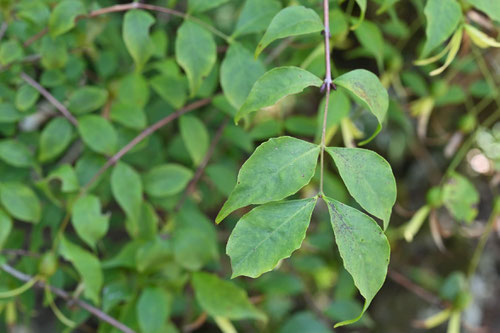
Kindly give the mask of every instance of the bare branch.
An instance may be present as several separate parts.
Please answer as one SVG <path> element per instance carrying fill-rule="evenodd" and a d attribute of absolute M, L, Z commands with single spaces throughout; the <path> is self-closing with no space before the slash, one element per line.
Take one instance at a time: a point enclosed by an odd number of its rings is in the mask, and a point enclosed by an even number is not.
<path fill-rule="evenodd" d="M 125 333 L 134 333 L 136 332 L 124 324 L 95 307 L 86 302 L 79 299 L 75 299 L 67 292 L 61 289 L 48 285 L 43 281 L 38 281 L 35 285 L 37 288 L 44 289 L 47 285 L 51 292 L 66 300 L 73 300 L 75 305 L 87 311 L 103 321 L 107 322 L 109 324 Z M 1 269 L 7 273 L 21 281 L 27 282 L 33 279 L 33 277 L 29 275 L 25 274 L 6 264 L 1 264 Z"/>
<path fill-rule="evenodd" d="M 76 119 L 62 103 L 57 100 L 54 96 L 26 73 L 22 72 L 20 77 L 38 91 L 67 118 L 73 125 L 77 126 L 78 122 Z"/>

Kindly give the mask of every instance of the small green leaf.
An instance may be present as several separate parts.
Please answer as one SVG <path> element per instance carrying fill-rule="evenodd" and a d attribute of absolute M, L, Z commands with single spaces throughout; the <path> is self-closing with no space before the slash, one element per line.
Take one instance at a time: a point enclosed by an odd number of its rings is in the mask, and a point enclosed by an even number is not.
<path fill-rule="evenodd" d="M 423 49 L 421 57 L 426 57 L 437 47 L 452 35 L 456 28 L 462 18 L 462 13 L 460 5 L 456 0 L 428 0 L 425 7 L 424 12 L 427 20 L 426 31 L 427 39 Z"/>
<path fill-rule="evenodd" d="M 281 9 L 281 4 L 275 0 L 247 0 L 238 19 L 235 30 L 232 35 L 233 38 L 244 35 L 260 32 L 266 30 L 273 18 Z"/>
<path fill-rule="evenodd" d="M 189 115 L 185 115 L 181 117 L 179 122 L 181 135 L 185 145 L 193 161 L 195 166 L 198 166 L 202 161 L 208 149 L 210 140 L 208 131 L 203 122 L 198 119 L 197 117 Z"/>
<path fill-rule="evenodd" d="M 188 12 L 191 13 L 199 13 L 213 9 L 229 1 L 230 0 L 189 0 L 188 3 Z"/>
<path fill-rule="evenodd" d="M 256 81 L 251 90 L 247 98 L 235 116 L 236 123 L 245 115 L 250 113 L 275 104 L 282 98 L 292 94 L 296 94 L 301 92 L 306 88 L 311 86 L 321 87 L 323 81 L 310 72 L 297 67 L 278 67 L 267 72 Z"/>
<path fill-rule="evenodd" d="M 99 200 L 99 198 L 92 195 L 87 195 L 77 200 L 73 206 L 71 222 L 79 237 L 92 248 L 95 249 L 96 243 L 101 238 L 107 233 L 109 225 L 109 215 L 103 215 L 101 212 L 101 206 Z"/>
<path fill-rule="evenodd" d="M 111 188 L 114 197 L 127 216 L 127 218 L 133 220 L 137 224 L 141 213 L 141 211 L 143 196 L 142 182 L 140 176 L 133 168 L 122 162 L 116 165 L 113 170 L 111 176 Z"/>
<path fill-rule="evenodd" d="M 230 236 L 227 245 L 226 252 L 231 259 L 232 273 L 233 278 L 242 275 L 257 278 L 262 274 L 271 270 L 283 259 L 291 256 L 292 252 L 299 249 L 306 235 L 306 231 L 309 225 L 310 219 L 317 200 L 316 198 L 288 201 L 266 204 L 255 208 L 240 219 Z"/>
<path fill-rule="evenodd" d="M 94 115 L 87 115 L 79 118 L 78 129 L 84 143 L 93 150 L 99 153 L 110 155 L 115 152 L 117 145 L 118 138 L 115 130 L 109 121 L 100 116 Z"/>
<path fill-rule="evenodd" d="M 57 4 L 51 14 L 49 21 L 49 32 L 52 37 L 55 37 L 68 31 L 72 29 L 75 25 L 75 21 L 76 17 L 80 15 L 84 15 L 86 12 L 84 5 L 78 0 L 63 0 Z"/>
<path fill-rule="evenodd" d="M 313 33 L 322 31 L 324 28 L 323 22 L 315 11 L 302 6 L 292 6 L 283 9 L 273 18 L 266 32 L 257 46 L 255 53 L 256 59 L 259 55 L 269 44 L 278 39 L 295 36 Z"/>
<path fill-rule="evenodd" d="M 389 100 L 387 91 L 381 83 L 376 75 L 364 69 L 360 69 L 351 71 L 338 77 L 334 81 L 335 84 L 346 89 L 348 91 L 365 107 L 376 117 L 379 123 L 379 126 L 375 133 L 369 138 L 361 143 L 359 144 L 363 144 L 367 143 L 376 136 L 381 129 L 389 106 Z"/>
<path fill-rule="evenodd" d="M 24 117 L 23 113 L 19 112 L 12 104 L 8 103 L 0 103 L 0 123 L 13 123 L 18 121 Z"/>
<path fill-rule="evenodd" d="M 17 109 L 21 111 L 25 111 L 31 108 L 35 104 L 39 97 L 39 92 L 34 88 L 30 85 L 24 83 L 19 89 L 16 94 L 15 104 Z"/>
<path fill-rule="evenodd" d="M 33 166 L 33 158 L 31 152 L 26 145 L 20 142 L 13 139 L 5 139 L 0 141 L 0 159 L 6 163 L 12 166 L 22 168 L 27 168 Z"/>
<path fill-rule="evenodd" d="M 139 73 L 134 73 L 126 76 L 120 81 L 118 89 L 118 100 L 122 103 L 128 105 L 132 105 L 139 108 L 144 108 L 148 101 L 150 96 L 149 87 L 147 82 L 145 78 Z"/>
<path fill-rule="evenodd" d="M 251 319 L 266 320 L 265 314 L 256 308 L 249 300 L 245 290 L 228 281 L 221 280 L 216 275 L 202 272 L 197 272 L 193 274 L 192 283 L 195 291 L 196 299 L 203 309 L 212 317 L 225 317 L 232 320 Z"/>
<path fill-rule="evenodd" d="M 443 187 L 442 195 L 444 205 L 457 220 L 471 223 L 478 214 L 479 194 L 473 184 L 465 177 L 457 173 L 452 173 L 447 180 L 446 184 Z"/>
<path fill-rule="evenodd" d="M 164 289 L 157 287 L 148 287 L 142 291 L 136 306 L 138 323 L 142 333 L 158 333 L 162 331 L 170 313 L 172 297 L 166 293 Z"/>
<path fill-rule="evenodd" d="M 330 213 L 331 223 L 335 236 L 335 240 L 339 250 L 345 268 L 352 277 L 356 286 L 365 300 L 365 304 L 361 313 L 357 318 L 337 323 L 335 327 L 341 326 L 353 323 L 360 319 L 383 284 L 385 280 L 389 263 L 390 251 L 390 245 L 385 235 L 375 221 L 368 216 L 357 210 L 332 199 L 325 197 L 326 202 Z"/>
<path fill-rule="evenodd" d="M 64 193 L 69 193 L 77 191 L 79 188 L 79 182 L 75 171 L 71 165 L 67 164 L 64 164 L 59 167 L 50 173 L 47 179 L 48 181 L 55 180 L 59 180 L 62 184 L 61 191 Z"/>
<path fill-rule="evenodd" d="M 23 56 L 24 54 L 23 49 L 20 44 L 17 40 L 10 40 L 0 44 L 0 65 L 6 65 L 15 61 L 20 60 Z"/>
<path fill-rule="evenodd" d="M 53 159 L 63 153 L 71 142 L 73 137 L 73 129 L 71 123 L 63 117 L 58 117 L 51 120 L 43 129 L 40 138 L 40 144 L 38 158 L 40 162 L 45 162 Z"/>
<path fill-rule="evenodd" d="M 375 23 L 369 21 L 365 21 L 360 24 L 354 32 L 361 45 L 371 54 L 372 54 L 376 61 L 379 69 L 383 69 L 384 49 L 384 38 L 379 28 Z"/>
<path fill-rule="evenodd" d="M 260 77 L 265 73 L 265 67 L 261 61 L 255 60 L 253 56 L 248 50 L 238 43 L 233 43 L 228 50 L 224 59 L 221 65 L 220 81 L 224 94 L 233 107 L 238 109 L 242 106 L 256 81 Z"/>
<path fill-rule="evenodd" d="M 314 174 L 320 149 L 319 146 L 295 138 L 285 137 L 274 138 L 260 145 L 240 169 L 236 186 L 216 218 L 216 224 L 220 222 L 233 211 L 251 204 L 261 204 L 281 200 L 295 193 L 309 183 Z"/>
<path fill-rule="evenodd" d="M 190 21 L 185 21 L 177 31 L 177 37 L 175 47 L 175 51 L 176 59 L 179 64 L 185 71 L 188 78 L 191 96 L 194 96 L 200 87 L 204 79 L 208 76 L 216 62 L 216 45 L 214 40 L 212 34 L 197 24 Z"/>
<path fill-rule="evenodd" d="M 187 97 L 187 84 L 185 78 L 179 75 L 161 74 L 154 77 L 149 81 L 153 89 L 159 96 L 170 104 L 176 109 L 180 108 L 185 104 Z"/>
<path fill-rule="evenodd" d="M 62 237 L 60 243 L 60 253 L 64 258 L 72 263 L 75 267 L 82 279 L 84 291 L 83 292 L 84 296 L 96 304 L 99 304 L 100 297 L 100 293 L 103 283 L 103 275 L 100 262 L 96 256 L 69 241 L 64 237 Z"/>
<path fill-rule="evenodd" d="M 86 86 L 76 90 L 69 98 L 69 102 L 68 109 L 74 114 L 79 115 L 91 112 L 96 110 L 102 107 L 106 103 L 108 96 L 107 90 L 97 87 L 90 86 Z"/>
<path fill-rule="evenodd" d="M 174 228 L 172 232 L 172 240 L 174 256 L 176 262 L 185 269 L 193 271 L 197 271 L 206 265 L 212 262 L 216 262 L 219 257 L 217 234 L 213 222 L 206 217 L 196 206 L 187 200 L 184 204 L 179 214 L 175 217 Z"/>
<path fill-rule="evenodd" d="M 137 130 L 140 130 L 145 128 L 147 124 L 146 114 L 141 108 L 137 106 L 132 104 L 128 104 L 117 102 L 112 105 L 110 112 L 110 119 L 126 127 Z"/>
<path fill-rule="evenodd" d="M 127 48 L 135 63 L 137 69 L 141 70 L 152 54 L 154 46 L 153 46 L 149 31 L 150 27 L 155 23 L 155 18 L 146 11 L 138 10 L 130 10 L 125 15 L 123 25 L 123 39 Z"/>
<path fill-rule="evenodd" d="M 68 60 L 68 54 L 66 45 L 64 37 L 53 38 L 50 36 L 45 36 L 42 40 L 42 45 L 40 53 L 42 57 L 41 62 L 44 68 L 51 69 L 57 69 L 61 68 L 65 66 Z"/>
<path fill-rule="evenodd" d="M 346 186 L 349 192 L 358 203 L 371 214 L 383 220 L 385 230 L 388 226 L 393 206 L 396 200 L 396 183 L 389 163 L 376 153 L 369 150 L 357 148 L 332 148 L 328 147 L 326 149 L 333 159 Z"/>
<path fill-rule="evenodd" d="M 40 221 L 42 209 L 38 198 L 31 188 L 19 183 L 2 183 L 0 186 L 0 200 L 4 208 L 16 219 L 27 222 L 33 223 L 37 223 Z"/>
<path fill-rule="evenodd" d="M 359 19 L 358 19 L 356 24 L 351 27 L 351 30 L 355 30 L 359 28 L 359 27 L 364 21 L 365 16 L 367 7 L 367 0 L 356 0 L 356 2 L 360 8 L 360 12 L 361 11 Z"/>
<path fill-rule="evenodd" d="M 10 217 L 1 209 L 0 210 L 0 250 L 4 248 L 3 247 L 5 243 L 9 236 L 12 229 L 13 223 Z"/>
<path fill-rule="evenodd" d="M 182 191 L 187 185 L 193 175 L 192 171 L 181 165 L 175 164 L 165 164 L 153 168 L 143 177 L 145 192 L 149 195 L 155 197 L 163 197 L 176 194 Z"/>

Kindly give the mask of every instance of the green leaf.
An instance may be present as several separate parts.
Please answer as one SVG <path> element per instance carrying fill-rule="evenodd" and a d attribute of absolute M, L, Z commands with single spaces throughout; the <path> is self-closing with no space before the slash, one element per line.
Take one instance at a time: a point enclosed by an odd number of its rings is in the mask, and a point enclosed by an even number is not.
<path fill-rule="evenodd" d="M 155 18 L 146 11 L 138 10 L 130 10 L 125 15 L 123 25 L 123 39 L 126 46 L 135 63 L 137 69 L 141 70 L 152 54 L 154 49 L 149 31 L 150 27 L 155 23 Z"/>
<path fill-rule="evenodd" d="M 396 200 L 396 183 L 389 163 L 376 153 L 369 150 L 357 148 L 334 148 L 328 147 L 326 149 L 333 159 L 346 186 L 349 192 L 358 203 L 371 214 L 383 220 L 385 230 L 388 226 L 393 206 Z"/>
<path fill-rule="evenodd" d="M 148 287 L 142 291 L 136 306 L 137 316 L 140 328 L 142 333 L 157 333 L 162 332 L 171 310 L 171 296 L 166 293 L 164 289 L 157 287 Z"/>
<path fill-rule="evenodd" d="M 24 117 L 23 113 L 19 112 L 12 104 L 8 103 L 0 103 L 0 123 L 13 123 L 18 121 Z"/>
<path fill-rule="evenodd" d="M 86 86 L 76 90 L 69 98 L 69 102 L 68 109 L 74 114 L 79 115 L 91 112 L 96 110 L 104 106 L 107 100 L 108 96 L 107 90 L 97 87 L 90 86 Z"/>
<path fill-rule="evenodd" d="M 187 185 L 193 175 L 192 171 L 181 165 L 175 164 L 165 164 L 153 168 L 143 177 L 145 192 L 149 195 L 155 197 L 163 197 L 176 194 L 182 191 Z"/>
<path fill-rule="evenodd" d="M 283 9 L 274 17 L 257 47 L 255 53 L 256 59 L 264 49 L 275 40 L 288 37 L 308 34 L 322 31 L 324 28 L 323 22 L 315 11 L 302 6 L 292 6 Z"/>
<path fill-rule="evenodd" d="M 189 0 L 188 3 L 188 12 L 191 13 L 200 13 L 217 7 L 223 4 L 228 2 L 230 0 Z"/>
<path fill-rule="evenodd" d="M 351 30 L 355 30 L 359 28 L 359 27 L 364 21 L 365 16 L 367 7 L 367 1 L 365 0 L 356 0 L 356 2 L 360 8 L 360 12 L 361 11 L 359 19 L 358 19 L 356 24 L 351 27 Z"/>
<path fill-rule="evenodd" d="M 0 44 L 0 65 L 6 65 L 15 61 L 19 60 L 23 57 L 24 53 L 22 47 L 17 40 L 10 40 Z"/>
<path fill-rule="evenodd" d="M 16 94 L 15 104 L 17 109 L 21 111 L 25 111 L 31 108 L 35 104 L 39 97 L 39 92 L 34 88 L 30 85 L 24 83 L 19 89 Z"/>
<path fill-rule="evenodd" d="M 295 250 L 299 249 L 305 237 L 306 233 L 317 198 L 309 198 L 309 199 L 288 201 L 266 204 L 255 208 L 241 218 L 232 232 L 227 244 L 226 252 L 231 259 L 231 264 L 233 272 L 232 278 L 242 275 L 255 278 L 266 272 L 270 271 L 276 267 L 280 260 L 290 257 Z"/>
<path fill-rule="evenodd" d="M 114 197 L 127 216 L 127 218 L 133 220 L 137 224 L 141 214 L 143 194 L 142 183 L 140 176 L 133 168 L 124 163 L 118 163 L 114 168 L 111 175 L 111 188 Z"/>
<path fill-rule="evenodd" d="M 265 67 L 261 61 L 255 60 L 253 56 L 248 50 L 238 43 L 233 43 L 228 50 L 224 59 L 221 65 L 220 81 L 224 94 L 231 105 L 238 109 L 242 106 L 256 81 L 260 77 L 265 73 Z"/>
<path fill-rule="evenodd" d="M 59 167 L 50 173 L 47 179 L 48 181 L 55 180 L 59 180 L 62 184 L 61 191 L 65 193 L 69 193 L 77 191 L 79 188 L 79 182 L 75 171 L 71 165 L 67 164 L 64 164 Z"/>
<path fill-rule="evenodd" d="M 0 159 L 6 163 L 12 166 L 22 168 L 27 168 L 33 166 L 33 158 L 31 152 L 26 145 L 20 142 L 13 139 L 5 139 L 0 141 Z"/>
<path fill-rule="evenodd" d="M 251 204 L 261 204 L 281 200 L 295 193 L 309 183 L 314 174 L 320 149 L 319 146 L 295 138 L 283 136 L 285 137 L 274 138 L 260 145 L 240 169 L 236 186 L 216 218 L 216 224 L 220 222 L 233 211 Z"/>
<path fill-rule="evenodd" d="M 144 77 L 139 73 L 134 73 L 126 76 L 121 80 L 119 85 L 118 92 L 118 101 L 126 105 L 131 105 L 135 106 L 139 108 L 144 108 L 148 101 L 150 96 L 148 84 Z"/>
<path fill-rule="evenodd" d="M 72 29 L 75 25 L 75 20 L 77 16 L 85 14 L 86 12 L 84 5 L 78 0 L 63 0 L 57 4 L 51 14 L 49 21 L 49 32 L 52 37 L 55 37 L 64 33 Z"/>
<path fill-rule="evenodd" d="M 145 128 L 147 124 L 146 114 L 145 114 L 144 110 L 137 106 L 132 104 L 128 104 L 117 102 L 112 105 L 110 112 L 110 119 L 126 127 L 137 130 L 140 130 Z"/>
<path fill-rule="evenodd" d="M 170 104 L 176 109 L 180 108 L 185 104 L 187 97 L 187 86 L 185 78 L 179 75 L 161 74 L 154 77 L 149 81 L 153 89 L 159 96 Z"/>
<path fill-rule="evenodd" d="M 181 210 L 174 220 L 174 228 L 172 234 L 173 251 L 176 262 L 182 267 L 188 270 L 194 271 L 198 271 L 207 264 L 214 262 L 219 258 L 217 234 L 213 222 L 206 217 L 193 203 L 186 201 Z"/>
<path fill-rule="evenodd" d="M 198 119 L 197 117 L 189 115 L 185 115 L 180 118 L 179 124 L 180 128 L 180 132 L 185 145 L 193 161 L 195 166 L 198 166 L 202 161 L 208 149 L 210 140 L 208 131 L 203 122 Z"/>
<path fill-rule="evenodd" d="M 444 205 L 457 220 L 471 223 L 478 214 L 479 194 L 473 184 L 465 177 L 457 173 L 452 173 L 447 180 L 442 192 Z"/>
<path fill-rule="evenodd" d="M 251 319 L 266 320 L 265 314 L 256 308 L 249 300 L 247 294 L 244 290 L 230 282 L 222 280 L 213 274 L 201 272 L 195 272 L 192 279 L 192 283 L 195 291 L 196 299 L 203 309 L 212 317 L 224 317 L 232 320 Z"/>
<path fill-rule="evenodd" d="M 177 37 L 175 47 L 175 51 L 176 59 L 179 64 L 185 71 L 188 78 L 191 96 L 194 96 L 200 87 L 205 77 L 208 76 L 216 62 L 216 45 L 214 40 L 212 34 L 194 22 L 189 21 L 185 21 L 177 31 Z"/>
<path fill-rule="evenodd" d="M 94 115 L 87 115 L 80 118 L 79 117 L 78 130 L 85 144 L 91 149 L 99 153 L 110 155 L 114 153 L 117 147 L 118 136 L 115 130 L 109 121 L 100 116 Z"/>
<path fill-rule="evenodd" d="M 487 15 L 493 20 L 500 22 L 500 4 L 498 1 L 484 0 L 467 0 L 467 2 L 483 12 Z"/>
<path fill-rule="evenodd" d="M 44 68 L 51 69 L 57 69 L 61 68 L 65 66 L 68 60 L 68 55 L 67 48 L 65 42 L 64 37 L 53 38 L 50 36 L 45 36 L 42 40 L 42 45 L 40 53 L 42 57 L 41 62 Z"/>
<path fill-rule="evenodd" d="M 256 81 L 251 90 L 247 98 L 235 116 L 236 123 L 245 115 L 250 113 L 275 104 L 281 99 L 289 95 L 299 93 L 309 86 L 321 87 L 323 81 L 310 72 L 297 67 L 278 67 L 267 72 Z"/>
<path fill-rule="evenodd" d="M 345 268 L 352 277 L 356 286 L 361 294 L 365 299 L 365 303 L 361 314 L 356 318 L 338 323 L 334 326 L 336 327 L 354 323 L 360 319 L 383 284 L 385 280 L 389 263 L 390 251 L 390 245 L 384 233 L 373 219 L 359 211 L 353 208 L 329 198 L 325 197 L 326 202 L 330 213 L 331 223 L 334 233 L 336 242 Z"/>
<path fill-rule="evenodd" d="M 98 197 L 91 195 L 86 195 L 86 196 L 79 198 L 75 203 L 72 209 L 72 215 L 71 222 L 79 237 L 92 248 L 95 249 L 96 243 L 101 238 L 107 233 L 109 225 L 109 215 L 103 215 L 101 212 L 101 205 Z"/>
<path fill-rule="evenodd" d="M 365 21 L 360 24 L 354 32 L 361 45 L 371 54 L 372 54 L 376 61 L 379 69 L 383 69 L 384 48 L 384 38 L 379 28 L 375 23 L 369 21 Z"/>
<path fill-rule="evenodd" d="M 38 198 L 31 188 L 19 183 L 12 183 L 2 183 L 0 186 L 0 200 L 4 208 L 16 219 L 27 222 L 33 223 L 37 223 L 40 221 L 42 209 Z"/>
<path fill-rule="evenodd" d="M 13 224 L 11 219 L 1 208 L 0 210 L 0 250 L 4 248 L 3 247 L 11 232 Z"/>
<path fill-rule="evenodd" d="M 281 4 L 275 0 L 247 0 L 238 19 L 235 30 L 232 35 L 233 38 L 244 35 L 260 32 L 266 30 L 273 18 L 281 9 Z"/>
<path fill-rule="evenodd" d="M 387 91 L 381 83 L 376 75 L 364 69 L 360 69 L 351 71 L 336 78 L 333 82 L 337 85 L 344 88 L 351 93 L 351 95 L 372 113 L 377 119 L 379 123 L 379 126 L 375 133 L 373 133 L 371 137 L 359 144 L 365 144 L 372 140 L 378 133 L 380 131 L 388 109 L 389 104 L 389 100 Z"/>
<path fill-rule="evenodd" d="M 425 7 L 424 12 L 427 20 L 426 31 L 427 39 L 422 52 L 422 57 L 426 57 L 438 46 L 451 36 L 462 18 L 462 13 L 460 5 L 456 0 L 428 0 Z"/>
<path fill-rule="evenodd" d="M 62 117 L 58 117 L 51 120 L 43 129 L 40 138 L 40 142 L 38 158 L 40 162 L 45 162 L 53 159 L 63 153 L 71 142 L 73 137 L 73 129 L 71 123 L 66 119 Z"/>
<path fill-rule="evenodd" d="M 64 237 L 62 237 L 60 243 L 60 253 L 64 258 L 72 263 L 75 267 L 82 279 L 84 291 L 83 292 L 84 296 L 96 304 L 99 304 L 100 297 L 100 293 L 103 283 L 103 275 L 100 262 L 94 255 L 69 241 Z"/>

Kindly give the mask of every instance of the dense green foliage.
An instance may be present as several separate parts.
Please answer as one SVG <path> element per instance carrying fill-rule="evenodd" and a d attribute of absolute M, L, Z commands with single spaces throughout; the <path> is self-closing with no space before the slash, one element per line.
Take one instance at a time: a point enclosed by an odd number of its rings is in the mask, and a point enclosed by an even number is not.
<path fill-rule="evenodd" d="M 0 295 L 1 331 L 25 325 L 53 332 L 72 331 L 166 333 L 194 331 L 312 333 L 339 330 L 409 331 L 412 325 L 430 329 L 447 322 L 449 333 L 458 333 L 472 300 L 478 302 L 471 288 L 484 248 L 500 214 L 498 179 L 500 168 L 500 95 L 495 67 L 500 3 L 487 0 L 163 0 L 119 4 L 109 0 L 0 0 Z M 394 314 L 402 311 L 386 296 L 376 297 L 388 278 L 434 304 L 433 315 L 426 319 L 412 312 L 401 326 Z M 462 241 L 468 259 L 442 266 L 433 262 Z M 432 240 L 423 260 L 412 246 Z M 477 248 L 473 228 L 480 229 Z M 431 234 L 421 230 L 428 221 Z"/>

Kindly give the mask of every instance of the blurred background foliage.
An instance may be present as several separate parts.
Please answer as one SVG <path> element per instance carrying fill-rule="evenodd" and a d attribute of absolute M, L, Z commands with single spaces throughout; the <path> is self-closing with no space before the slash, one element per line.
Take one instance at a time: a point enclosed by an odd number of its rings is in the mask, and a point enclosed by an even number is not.
<path fill-rule="evenodd" d="M 184 71 L 186 59 L 203 45 L 189 44 L 187 54 L 179 54 L 178 29 L 184 18 L 153 10 L 140 19 L 131 15 L 128 29 L 122 11 L 86 18 L 82 16 L 120 3 L 106 0 L 0 0 L 0 245 L 2 249 L 0 281 L 1 332 L 115 332 L 119 330 L 81 308 L 73 298 L 81 298 L 137 332 L 253 332 L 313 333 L 334 332 L 333 323 L 357 316 L 363 306 L 350 276 L 342 267 L 324 205 L 316 209 L 303 247 L 272 271 L 257 279 L 238 278 L 228 282 L 232 271 L 224 249 L 230 232 L 245 209 L 229 217 L 222 225 L 214 226 L 214 217 L 235 184 L 239 167 L 261 142 L 282 134 L 320 142 L 323 96 L 314 88 L 282 100 L 276 105 L 251 115 L 239 127 L 232 122 L 238 97 L 220 88 L 238 84 L 238 76 L 256 75 L 243 66 L 224 77 L 221 68 L 230 41 L 236 39 L 252 54 L 273 16 L 285 6 L 302 5 L 323 13 L 320 0 L 159 0 L 146 3 L 180 11 L 212 34 L 218 58 L 195 92 Z M 392 252 L 388 279 L 364 318 L 355 325 L 334 329 L 338 332 L 417 332 L 428 327 L 439 333 L 459 327 L 468 332 L 495 332 L 500 326 L 499 186 L 500 180 L 500 55 L 498 41 L 500 4 L 492 0 L 345 0 L 332 0 L 330 13 L 334 78 L 351 69 L 364 68 L 376 73 L 390 94 L 390 107 L 382 132 L 367 146 L 388 159 L 397 178 L 398 198 L 388 231 Z M 317 33 L 274 41 L 260 56 L 257 72 L 278 66 L 297 65 L 323 78 L 325 73 L 323 37 Z M 331 146 L 352 146 L 375 131 L 378 121 L 341 91 L 332 94 L 326 139 Z M 192 102 L 206 99 L 206 103 L 148 136 L 113 166 L 98 174 L 105 162 L 145 129 Z M 325 193 L 335 199 L 355 206 L 332 164 L 326 172 Z M 41 279 L 58 289 L 68 291 L 65 297 L 36 285 L 17 290 L 23 284 L 9 268 Z M 317 191 L 319 175 L 295 197 L 304 197 Z M 90 194 L 79 198 L 82 189 Z M 70 114 L 61 117 L 61 108 Z M 438 53 L 441 57 L 425 61 Z"/>

